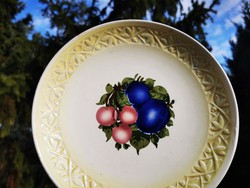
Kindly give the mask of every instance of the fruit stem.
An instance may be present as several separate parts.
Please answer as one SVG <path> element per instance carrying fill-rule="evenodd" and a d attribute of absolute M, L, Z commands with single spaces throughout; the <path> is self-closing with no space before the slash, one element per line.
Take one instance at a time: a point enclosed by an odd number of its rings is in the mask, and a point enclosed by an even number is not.
<path fill-rule="evenodd" d="M 120 91 L 124 89 L 125 89 L 123 85 L 120 84 L 118 85 L 115 84 L 114 87 L 115 92 L 116 91 Z"/>
<path fill-rule="evenodd" d="M 105 103 L 107 107 L 108 105 L 109 107 L 108 102 L 110 100 L 111 96 L 113 93 L 112 91 L 110 94 L 109 92 L 107 99 Z"/>
<path fill-rule="evenodd" d="M 134 78 L 135 81 L 138 75 L 138 73 L 137 73 Z"/>

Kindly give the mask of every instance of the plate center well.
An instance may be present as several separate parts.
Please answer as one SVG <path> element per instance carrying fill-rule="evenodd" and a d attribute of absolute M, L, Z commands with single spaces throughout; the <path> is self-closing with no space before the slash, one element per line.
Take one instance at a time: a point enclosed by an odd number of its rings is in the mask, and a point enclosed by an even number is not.
<path fill-rule="evenodd" d="M 63 140 L 71 157 L 80 168 L 88 175 L 107 186 L 114 187 L 162 187 L 172 183 L 187 174 L 193 165 L 198 159 L 205 145 L 208 133 L 209 119 L 208 105 L 204 93 L 200 84 L 195 76 L 188 67 L 187 67 L 174 56 L 159 49 L 140 45 L 123 45 L 115 47 L 111 47 L 98 52 L 91 56 L 84 62 L 80 66 L 74 73 L 72 77 L 68 80 L 62 100 L 59 119 Z M 100 100 L 101 95 L 105 93 L 105 86 L 109 83 L 112 85 L 122 81 L 124 77 L 133 77 L 137 73 L 146 78 L 152 78 L 156 80 L 154 85 L 160 85 L 167 89 L 168 93 L 175 102 L 173 109 L 175 113 L 174 126 L 169 128 L 170 135 L 159 141 L 157 149 L 152 143 L 146 148 L 141 150 L 138 156 L 135 149 L 131 147 L 127 150 L 118 150 L 114 147 L 115 143 L 112 139 L 106 143 L 106 138 L 102 131 L 98 128 L 99 124 L 96 120 L 96 112 L 100 106 L 95 104 Z"/>

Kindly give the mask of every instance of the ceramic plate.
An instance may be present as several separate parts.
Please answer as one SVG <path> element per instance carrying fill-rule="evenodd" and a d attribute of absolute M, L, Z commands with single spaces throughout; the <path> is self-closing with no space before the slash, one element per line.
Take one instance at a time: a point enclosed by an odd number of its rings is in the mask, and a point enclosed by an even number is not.
<path fill-rule="evenodd" d="M 220 66 L 208 51 L 195 41 L 183 33 L 173 28 L 157 23 L 135 20 L 113 22 L 95 27 L 77 36 L 62 48 L 51 61 L 44 72 L 39 83 L 36 93 L 33 106 L 33 134 L 37 151 L 44 167 L 51 178 L 58 187 L 112 187 L 119 188 L 158 187 L 181 188 L 216 187 L 222 179 L 230 165 L 236 148 L 238 133 L 238 117 L 237 106 L 233 91 L 226 75 Z"/>

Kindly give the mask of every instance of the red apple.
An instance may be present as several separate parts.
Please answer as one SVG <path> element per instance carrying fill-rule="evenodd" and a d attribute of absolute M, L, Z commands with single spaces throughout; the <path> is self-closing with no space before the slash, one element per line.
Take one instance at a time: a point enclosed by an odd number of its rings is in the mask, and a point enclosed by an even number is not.
<path fill-rule="evenodd" d="M 119 113 L 119 119 L 120 119 L 122 123 L 130 125 L 130 124 L 134 124 L 136 122 L 137 118 L 137 113 L 135 109 L 131 106 L 125 106 L 121 109 L 123 110 Z"/>
<path fill-rule="evenodd" d="M 114 127 L 112 130 L 112 136 L 115 141 L 120 144 L 123 144 L 129 141 L 132 135 L 132 129 L 126 124 L 122 123 L 118 125 L 120 126 L 118 127 Z"/>
<path fill-rule="evenodd" d="M 96 118 L 99 124 L 103 125 L 104 126 L 110 126 L 114 123 L 116 122 L 117 118 L 117 113 L 116 109 L 112 106 L 107 106 L 109 107 L 100 107 L 97 112 L 96 114 Z"/>

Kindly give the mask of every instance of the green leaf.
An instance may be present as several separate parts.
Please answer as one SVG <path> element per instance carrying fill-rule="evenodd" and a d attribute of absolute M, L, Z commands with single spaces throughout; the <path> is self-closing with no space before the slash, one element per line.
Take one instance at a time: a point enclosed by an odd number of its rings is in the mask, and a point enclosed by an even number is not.
<path fill-rule="evenodd" d="M 152 78 L 148 78 L 145 80 L 145 84 L 150 88 L 153 88 L 155 80 L 151 79 Z"/>
<path fill-rule="evenodd" d="M 112 85 L 111 84 L 107 84 L 105 90 L 109 93 L 113 92 L 114 90 Z"/>
<path fill-rule="evenodd" d="M 133 132 L 132 136 L 130 140 L 130 144 L 136 149 L 138 156 L 139 154 L 140 149 L 142 149 L 146 147 L 150 142 L 150 135 L 143 134 L 142 132 L 138 131 L 133 131 Z"/>
<path fill-rule="evenodd" d="M 130 146 L 129 144 L 123 144 L 123 148 L 127 150 Z"/>
<path fill-rule="evenodd" d="M 157 133 L 157 135 L 159 138 L 163 138 L 167 136 L 169 136 L 169 130 L 165 127 Z"/>
<path fill-rule="evenodd" d="M 159 137 L 157 135 L 153 134 L 150 136 L 150 140 L 155 146 L 157 149 L 158 145 Z"/>
<path fill-rule="evenodd" d="M 128 99 L 125 93 L 121 91 L 117 91 L 117 101 L 120 107 L 122 107 L 126 105 L 131 105 L 129 101 L 128 100 Z"/>
<path fill-rule="evenodd" d="M 118 151 L 119 150 L 122 148 L 122 145 L 118 143 L 116 143 L 115 145 L 115 149 L 116 147 Z"/>
<path fill-rule="evenodd" d="M 153 99 L 163 100 L 168 103 L 169 103 L 170 99 L 167 91 L 164 87 L 160 86 L 155 86 L 151 91 L 150 89 L 150 94 Z"/>
<path fill-rule="evenodd" d="M 151 90 L 150 92 L 149 92 L 151 97 L 154 99 L 160 100 L 164 100 L 164 96 L 155 92 Z"/>
<path fill-rule="evenodd" d="M 169 109 L 170 117 L 175 118 L 175 114 L 174 112 L 170 107 Z"/>
<path fill-rule="evenodd" d="M 131 126 L 130 124 L 130 128 L 133 130 L 131 131 L 138 131 L 138 129 L 136 125 L 137 124 L 133 124 Z"/>
<path fill-rule="evenodd" d="M 134 81 L 134 79 L 129 77 L 127 77 L 122 80 L 122 85 L 126 86 L 127 85 Z"/>
<path fill-rule="evenodd" d="M 168 128 L 169 127 L 173 126 L 173 120 L 172 122 L 171 118 L 167 124 Z"/>
<path fill-rule="evenodd" d="M 166 89 L 164 87 L 160 86 L 156 86 L 153 88 L 153 92 L 154 90 L 155 92 L 163 95 L 167 95 L 168 93 Z"/>
<path fill-rule="evenodd" d="M 95 104 L 100 105 L 101 105 L 105 104 L 109 96 L 109 94 L 106 94 L 102 95 L 102 96 L 99 102 Z"/>
<path fill-rule="evenodd" d="M 107 139 L 106 141 L 107 143 L 108 139 L 109 141 L 112 136 L 112 127 L 102 126 L 102 130 L 105 134 Z"/>

